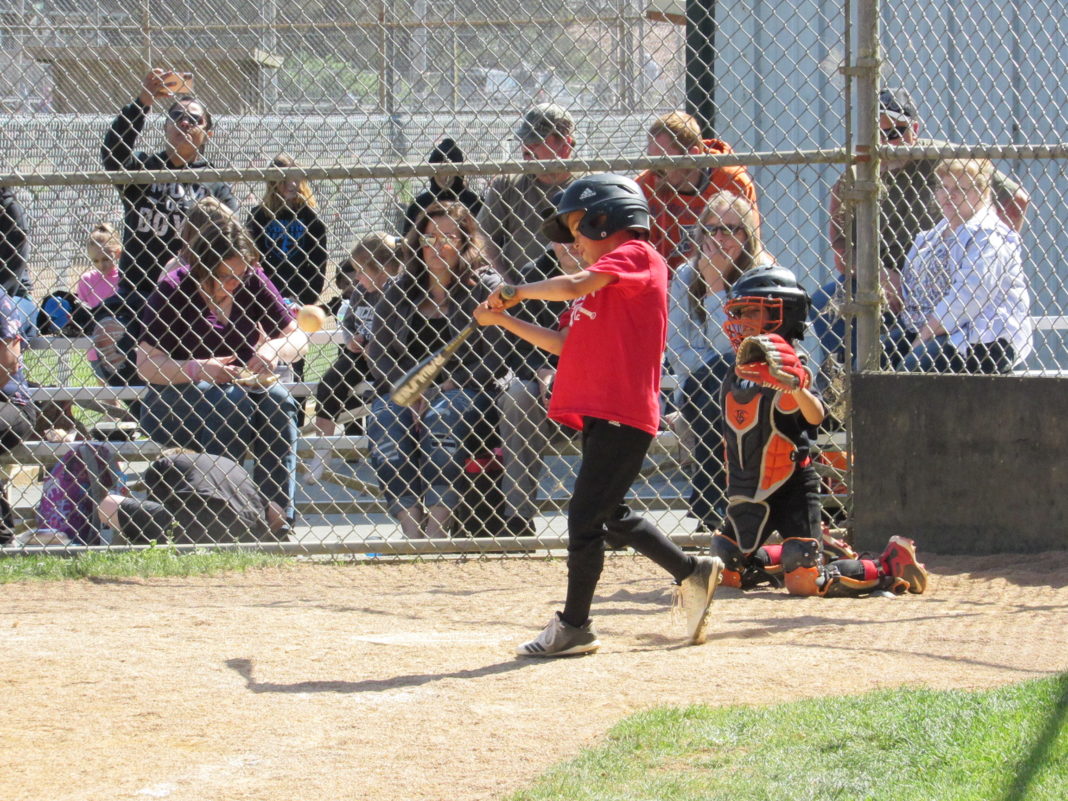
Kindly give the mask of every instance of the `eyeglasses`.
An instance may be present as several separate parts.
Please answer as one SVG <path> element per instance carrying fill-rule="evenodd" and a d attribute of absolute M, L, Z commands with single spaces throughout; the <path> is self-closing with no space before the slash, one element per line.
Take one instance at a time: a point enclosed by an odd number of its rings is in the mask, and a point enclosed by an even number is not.
<path fill-rule="evenodd" d="M 880 127 L 880 135 L 888 142 L 895 142 L 903 139 L 908 132 L 910 127 L 907 123 L 902 125 L 896 125 L 889 128 L 884 128 Z"/>
<path fill-rule="evenodd" d="M 447 245 L 454 245 L 462 241 L 462 237 L 458 234 L 422 234 L 419 238 L 421 247 L 441 247 Z"/>
<path fill-rule="evenodd" d="M 183 109 L 177 108 L 168 111 L 168 117 L 170 121 L 177 126 L 199 127 L 204 125 L 206 121 L 204 117 L 191 114 Z"/>
<path fill-rule="evenodd" d="M 745 232 L 745 226 L 740 224 L 738 225 L 724 225 L 702 226 L 702 230 L 705 235 L 709 237 L 713 237 L 719 235 L 730 235 L 733 237 Z"/>

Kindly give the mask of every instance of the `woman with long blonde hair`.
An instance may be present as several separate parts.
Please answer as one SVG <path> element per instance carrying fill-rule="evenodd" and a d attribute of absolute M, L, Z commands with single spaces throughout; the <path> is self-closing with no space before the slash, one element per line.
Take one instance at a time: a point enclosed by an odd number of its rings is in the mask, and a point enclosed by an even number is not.
<path fill-rule="evenodd" d="M 280 181 L 268 181 L 263 201 L 250 214 L 248 228 L 254 244 L 261 255 L 261 266 L 280 293 L 289 301 L 302 305 L 317 303 L 325 285 L 327 262 L 327 230 L 317 210 L 317 201 L 306 178 L 288 178 Z M 281 153 L 272 161 L 272 166 L 286 168 L 298 166 L 293 158 Z"/>
<path fill-rule="evenodd" d="M 710 197 L 695 234 L 696 249 L 692 261 L 679 267 L 670 286 L 667 358 L 679 384 L 675 396 L 679 411 L 672 421 L 692 462 L 690 508 L 700 528 L 715 529 L 725 507 L 725 477 L 718 431 L 719 415 L 719 389 L 723 378 L 733 362 L 733 349 L 721 326 L 726 320 L 723 304 L 733 283 L 751 267 L 772 261 L 762 246 L 757 208 L 749 198 L 728 192 L 718 192 Z"/>

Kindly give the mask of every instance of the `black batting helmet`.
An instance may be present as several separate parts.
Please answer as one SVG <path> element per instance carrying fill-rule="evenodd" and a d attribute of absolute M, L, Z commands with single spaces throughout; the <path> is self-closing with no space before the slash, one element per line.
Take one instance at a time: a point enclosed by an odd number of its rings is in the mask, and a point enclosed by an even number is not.
<path fill-rule="evenodd" d="M 811 304 L 810 297 L 791 271 L 779 265 L 762 265 L 744 272 L 733 284 L 728 294 L 725 309 L 728 319 L 722 326 L 736 348 L 746 336 L 762 333 L 776 333 L 788 340 L 796 340 L 804 337 Z M 761 322 L 738 318 L 737 314 L 741 307 L 759 306 L 763 312 Z"/>
<path fill-rule="evenodd" d="M 617 231 L 629 229 L 646 232 L 650 231 L 650 216 L 648 203 L 641 189 L 631 178 L 613 174 L 597 174 L 578 179 L 565 189 L 559 197 L 556 210 L 543 224 L 542 231 L 551 242 L 572 243 L 574 239 L 563 218 L 569 213 L 581 210 L 586 212 L 579 225 L 579 231 L 586 237 L 596 240 L 603 239 Z"/>

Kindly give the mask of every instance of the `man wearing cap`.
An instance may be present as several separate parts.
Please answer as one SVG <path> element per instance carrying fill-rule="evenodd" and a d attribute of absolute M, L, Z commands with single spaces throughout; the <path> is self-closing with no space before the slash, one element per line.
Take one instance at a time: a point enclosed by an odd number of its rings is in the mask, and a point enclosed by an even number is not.
<path fill-rule="evenodd" d="M 743 166 L 717 167 L 691 167 L 643 171 L 636 180 L 648 200 L 653 221 L 650 242 L 667 262 L 672 272 L 693 256 L 694 233 L 709 198 L 717 192 L 726 191 L 748 198 L 755 205 L 757 201 L 756 185 Z M 720 139 L 704 139 L 696 117 L 681 111 L 675 111 L 659 117 L 649 128 L 647 134 L 647 156 L 687 156 L 727 154 L 732 152 L 730 145 Z"/>
<path fill-rule="evenodd" d="M 893 326 L 896 315 L 901 311 L 901 269 L 918 232 L 933 228 L 943 215 L 933 195 L 938 184 L 935 173 L 940 158 L 925 159 L 886 159 L 880 162 L 880 226 L 879 249 L 882 285 L 886 306 L 886 324 Z M 844 323 L 832 309 L 843 299 L 848 239 L 847 234 L 853 209 L 842 201 L 846 187 L 855 180 L 854 167 L 849 167 L 833 187 L 830 198 L 830 238 L 838 275 L 813 296 L 814 330 L 827 352 L 840 355 L 843 349 Z M 879 125 L 881 142 L 891 147 L 902 146 L 939 147 L 947 145 L 944 141 L 920 138 L 921 123 L 916 104 L 904 88 L 883 88 L 879 94 Z M 1021 231 L 1029 201 L 1028 192 L 999 170 L 991 180 L 997 214 L 1012 230 Z"/>
<path fill-rule="evenodd" d="M 501 484 L 505 494 L 505 535 L 530 536 L 535 534 L 533 519 L 538 481 L 542 471 L 539 452 L 549 431 L 546 405 L 556 362 L 525 345 L 511 348 L 503 355 L 508 371 L 496 401 L 500 414 L 499 430 L 503 446 L 504 473 Z M 503 176 L 490 183 L 478 220 L 487 237 L 489 256 L 510 284 L 536 280 L 538 271 L 554 270 L 558 263 L 541 228 L 546 215 L 555 210 L 555 197 L 573 181 L 569 171 Z M 571 159 L 575 145 L 573 117 L 562 106 L 545 102 L 528 109 L 515 129 L 524 160 Z M 523 312 L 533 315 L 533 307 Z"/>
<path fill-rule="evenodd" d="M 516 270 L 543 255 L 550 246 L 541 231 L 543 213 L 554 209 L 553 198 L 571 183 L 572 176 L 568 171 L 502 176 L 492 182 L 487 190 L 478 220 L 487 238 L 490 259 L 501 273 L 512 281 Z M 543 103 L 534 106 L 526 112 L 514 132 L 520 142 L 523 161 L 571 159 L 574 149 L 574 120 L 569 112 L 557 104 Z"/>

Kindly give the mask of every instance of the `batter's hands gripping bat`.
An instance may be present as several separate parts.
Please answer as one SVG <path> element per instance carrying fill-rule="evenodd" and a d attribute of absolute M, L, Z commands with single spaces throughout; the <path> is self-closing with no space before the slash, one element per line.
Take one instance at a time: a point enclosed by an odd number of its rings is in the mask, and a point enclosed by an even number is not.
<path fill-rule="evenodd" d="M 417 401 L 431 384 L 444 365 L 455 353 L 466 340 L 479 326 L 478 321 L 472 320 L 449 342 L 438 352 L 428 357 L 418 364 L 400 379 L 391 392 L 390 399 L 395 403 L 402 406 L 410 406 Z M 501 297 L 511 299 L 515 294 L 515 287 L 503 284 L 500 288 Z"/>

